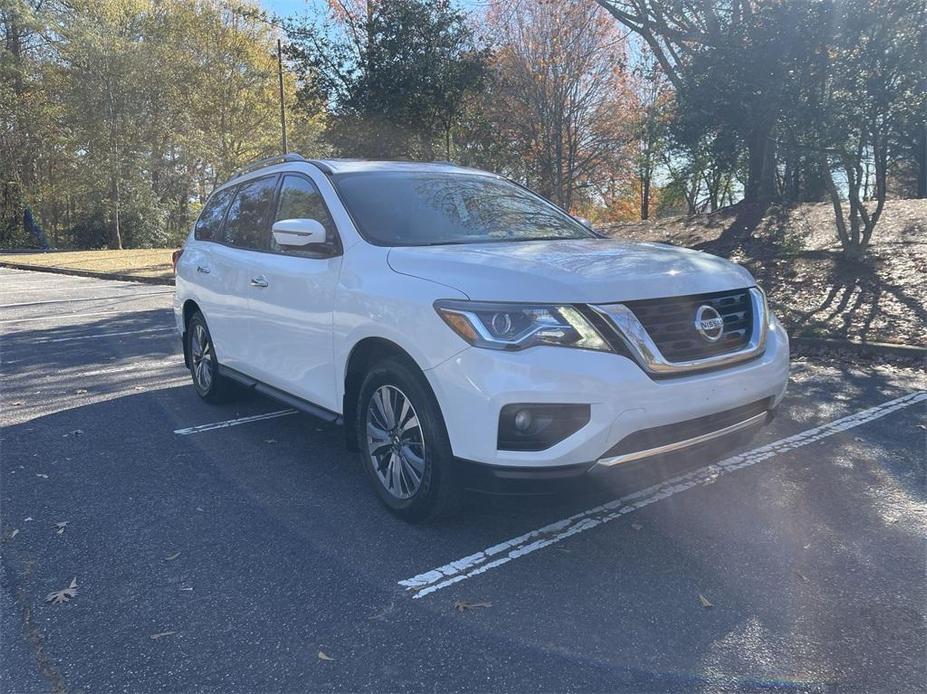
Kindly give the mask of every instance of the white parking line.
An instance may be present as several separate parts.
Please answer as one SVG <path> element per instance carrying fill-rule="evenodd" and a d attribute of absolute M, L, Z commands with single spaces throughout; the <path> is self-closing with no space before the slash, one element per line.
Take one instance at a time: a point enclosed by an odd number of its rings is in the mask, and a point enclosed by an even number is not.
<path fill-rule="evenodd" d="M 225 428 L 247 423 L 264 420 L 296 414 L 298 410 L 292 409 L 287 409 L 263 414 L 223 421 L 175 430 L 173 433 L 180 435 L 188 435 L 195 434 L 216 429 Z"/>
<path fill-rule="evenodd" d="M 34 340 L 32 344 L 41 344 L 103 338 L 155 332 L 176 332 L 176 329 L 172 327 L 165 327 L 163 328 L 154 328 L 115 332 L 107 332 L 88 335 Z"/>
<path fill-rule="evenodd" d="M 107 315 L 129 315 L 138 311 L 126 311 L 110 310 L 108 311 L 84 312 L 74 312 L 14 319 L 0 320 L 0 324 L 11 324 L 29 322 L 54 321 L 58 321 L 64 318 L 80 318 L 92 316 Z"/>
<path fill-rule="evenodd" d="M 627 496 L 620 498 L 503 542 L 413 577 L 399 581 L 399 585 L 413 592 L 413 598 L 419 598 L 495 568 L 615 519 L 656 502 L 696 486 L 706 486 L 714 483 L 723 475 L 755 464 L 885 416 L 898 410 L 927 400 L 927 391 L 918 391 L 857 413 L 776 441 L 692 472 L 669 479 L 661 483 Z"/>
<path fill-rule="evenodd" d="M 174 293 L 170 291 L 151 291 L 149 292 L 132 292 L 116 294 L 110 294 L 105 296 L 93 297 L 66 298 L 24 302 L 0 305 L 0 309 L 16 308 L 63 303 L 67 304 L 94 301 L 117 300 L 124 301 Z"/>
<path fill-rule="evenodd" d="M 182 355 L 170 359 L 158 361 L 138 362 L 126 365 L 75 373 L 76 374 L 65 374 L 70 378 L 83 378 L 114 373 L 122 373 L 143 370 L 154 370 L 164 368 L 177 367 L 186 371 Z"/>

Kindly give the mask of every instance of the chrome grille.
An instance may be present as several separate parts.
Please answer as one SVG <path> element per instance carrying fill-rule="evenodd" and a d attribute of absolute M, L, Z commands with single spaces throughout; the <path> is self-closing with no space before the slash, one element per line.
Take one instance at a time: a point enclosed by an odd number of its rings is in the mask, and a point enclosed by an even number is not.
<path fill-rule="evenodd" d="M 741 350 L 749 344 L 753 328 L 753 303 L 748 289 L 737 290 L 670 298 L 624 302 L 625 306 L 630 309 L 645 329 L 665 359 L 670 362 L 683 362 L 711 357 Z M 724 320 L 721 336 L 716 342 L 711 342 L 701 335 L 696 328 L 695 321 L 697 310 L 704 305 L 712 306 Z"/>

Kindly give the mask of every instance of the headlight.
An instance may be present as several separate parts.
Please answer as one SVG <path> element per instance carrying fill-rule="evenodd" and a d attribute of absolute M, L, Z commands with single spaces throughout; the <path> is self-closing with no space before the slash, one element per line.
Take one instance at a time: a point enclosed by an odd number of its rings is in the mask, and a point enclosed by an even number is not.
<path fill-rule="evenodd" d="M 593 326 L 576 308 L 571 306 L 533 305 L 506 303 L 488 303 L 453 300 L 435 301 L 435 309 L 442 318 L 456 333 L 473 346 L 503 350 L 519 350 L 538 345 L 563 346 L 602 351 L 612 351 L 608 344 Z"/>

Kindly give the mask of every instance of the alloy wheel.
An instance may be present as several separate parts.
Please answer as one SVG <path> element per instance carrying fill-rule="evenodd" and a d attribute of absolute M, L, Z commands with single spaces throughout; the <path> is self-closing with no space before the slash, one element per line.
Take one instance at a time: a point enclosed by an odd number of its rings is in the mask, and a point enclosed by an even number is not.
<path fill-rule="evenodd" d="M 192 374 L 197 386 L 204 392 L 209 391 L 213 381 L 214 357 L 206 330 L 202 324 L 198 323 L 194 325 L 191 340 Z"/>
<path fill-rule="evenodd" d="M 398 499 L 409 499 L 419 490 L 425 471 L 425 444 L 419 418 L 410 400 L 401 390 L 391 385 L 382 385 L 373 393 L 367 407 L 366 419 L 368 454 L 379 481 L 390 494 Z"/>

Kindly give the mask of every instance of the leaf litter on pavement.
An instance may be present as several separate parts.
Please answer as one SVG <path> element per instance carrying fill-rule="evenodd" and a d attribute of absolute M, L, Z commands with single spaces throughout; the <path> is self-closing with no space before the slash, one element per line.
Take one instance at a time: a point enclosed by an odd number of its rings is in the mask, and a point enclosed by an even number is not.
<path fill-rule="evenodd" d="M 75 576 L 70 583 L 69 586 L 58 591 L 55 591 L 47 595 L 45 601 L 52 604 L 61 604 L 67 602 L 77 594 L 77 582 Z"/>

